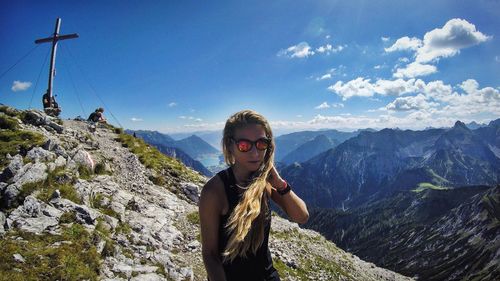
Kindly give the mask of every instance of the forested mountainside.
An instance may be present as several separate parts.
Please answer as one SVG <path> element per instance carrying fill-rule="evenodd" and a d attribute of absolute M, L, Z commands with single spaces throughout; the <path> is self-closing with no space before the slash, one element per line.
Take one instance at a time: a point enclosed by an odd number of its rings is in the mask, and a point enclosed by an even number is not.
<path fill-rule="evenodd" d="M 500 250 L 500 187 L 474 186 L 452 189 L 437 189 L 424 185 L 412 191 L 401 191 L 388 198 L 345 211 L 329 209 L 311 209 L 311 218 L 306 227 L 316 230 L 341 247 L 381 266 L 392 269 L 409 276 L 415 276 L 423 280 L 493 280 L 500 275 L 500 258 L 497 254 Z"/>
<path fill-rule="evenodd" d="M 99 125 L 94 133 L 87 122 L 52 118 L 37 110 L 21 111 L 1 105 L 0 110 L 0 249 L 0 280 L 207 280 L 202 260 L 197 203 L 200 189 L 207 179 L 176 160 L 163 154 L 143 141 L 108 125 Z M 411 280 L 401 275 L 378 267 L 342 250 L 316 232 L 299 228 L 298 225 L 273 215 L 270 243 L 274 264 L 283 280 Z"/>

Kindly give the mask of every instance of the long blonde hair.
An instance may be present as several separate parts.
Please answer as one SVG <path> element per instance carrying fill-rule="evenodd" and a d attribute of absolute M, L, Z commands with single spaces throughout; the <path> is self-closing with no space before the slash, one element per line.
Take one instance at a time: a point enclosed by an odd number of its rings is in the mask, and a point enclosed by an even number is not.
<path fill-rule="evenodd" d="M 274 157 L 275 146 L 272 131 L 268 122 L 263 116 L 256 112 L 251 110 L 243 110 L 232 115 L 226 122 L 223 134 L 222 145 L 225 162 L 230 166 L 235 164 L 235 160 L 230 148 L 232 143 L 232 139 L 236 129 L 242 128 L 250 124 L 257 124 L 263 126 L 267 137 L 272 141 L 265 153 L 264 160 L 259 169 L 255 172 L 249 187 L 245 192 L 242 199 L 234 209 L 225 226 L 226 230 L 229 235 L 229 239 L 223 254 L 223 262 L 232 261 L 238 256 L 245 257 L 250 250 L 254 255 L 262 244 L 264 239 L 265 217 L 269 207 L 265 196 L 264 195 L 268 176 L 272 168 Z"/>

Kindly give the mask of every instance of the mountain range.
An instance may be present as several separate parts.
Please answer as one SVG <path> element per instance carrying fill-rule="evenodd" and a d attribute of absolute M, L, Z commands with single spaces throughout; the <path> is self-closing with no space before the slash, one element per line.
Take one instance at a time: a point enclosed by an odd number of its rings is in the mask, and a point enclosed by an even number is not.
<path fill-rule="evenodd" d="M 329 208 L 354 207 L 368 201 L 383 197 L 396 190 L 410 190 L 424 182 L 439 186 L 450 187 L 481 184 L 496 185 L 500 178 L 500 118 L 483 127 L 473 130 L 468 129 L 460 120 L 451 128 L 418 131 L 391 129 L 386 129 L 376 132 L 364 132 L 321 154 L 305 162 L 292 164 L 282 169 L 283 176 L 292 184 L 298 187 L 296 192 L 314 206 Z"/>
<path fill-rule="evenodd" d="M 156 147 L 160 151 L 165 154 L 179 159 L 187 166 L 191 167 L 195 170 L 206 176 L 211 176 L 214 174 L 198 160 L 208 155 L 213 155 L 218 156 L 219 152 L 209 144 L 199 137 L 195 135 L 192 135 L 182 139 L 176 140 L 166 134 L 155 131 L 148 131 L 140 130 L 134 131 L 130 130 L 126 130 L 126 133 L 130 134 L 134 134 L 148 143 Z"/>

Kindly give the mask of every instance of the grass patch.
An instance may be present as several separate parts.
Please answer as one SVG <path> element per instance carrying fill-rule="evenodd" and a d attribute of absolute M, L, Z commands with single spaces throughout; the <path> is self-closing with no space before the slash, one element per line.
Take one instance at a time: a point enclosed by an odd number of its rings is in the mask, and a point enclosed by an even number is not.
<path fill-rule="evenodd" d="M 200 220 L 199 213 L 198 211 L 194 211 L 196 212 L 189 213 L 187 216 L 188 221 L 193 224 L 195 225 L 199 225 L 200 224 Z"/>
<path fill-rule="evenodd" d="M 93 175 L 93 171 L 91 169 L 84 165 L 79 165 L 78 168 L 79 178 L 86 180 L 90 180 L 91 179 Z"/>
<path fill-rule="evenodd" d="M 40 134 L 22 130 L 1 129 L 0 132 L 0 168 L 3 169 L 8 163 L 6 157 L 8 153 L 12 156 L 21 153 L 21 154 L 25 153 L 35 146 L 41 146 L 45 142 L 45 138 Z"/>
<path fill-rule="evenodd" d="M 76 214 L 74 211 L 71 211 L 63 213 L 59 219 L 59 222 L 62 223 L 73 223 L 77 221 Z"/>
<path fill-rule="evenodd" d="M 17 120 L 9 116 L 4 114 L 0 114 L 0 129 L 13 130 L 15 130 L 19 128 L 19 126 Z"/>
<path fill-rule="evenodd" d="M 163 154 L 154 147 L 147 144 L 140 138 L 135 138 L 132 136 L 127 134 L 121 133 L 117 139 L 117 141 L 121 142 L 123 146 L 128 148 L 133 153 L 137 155 L 139 159 L 147 168 L 152 169 L 161 175 L 169 175 L 172 177 L 187 181 L 202 183 L 203 179 L 199 174 L 189 169 L 179 161 Z"/>
<path fill-rule="evenodd" d="M 82 204 L 82 201 L 79 195 L 75 189 L 72 183 L 67 183 L 66 179 L 62 180 L 61 179 L 66 177 L 66 171 L 62 168 L 58 168 L 53 171 L 49 172 L 47 178 L 43 181 L 31 183 L 24 184 L 21 189 L 16 201 L 18 203 L 14 207 L 23 203 L 26 197 L 30 195 L 34 192 L 38 190 L 39 191 L 36 197 L 46 203 L 50 201 L 55 190 L 59 190 L 61 197 L 68 199 L 78 204 Z"/>
<path fill-rule="evenodd" d="M 104 195 L 100 193 L 96 193 L 91 199 L 91 207 L 97 209 L 101 212 L 105 214 L 115 218 L 120 219 L 120 215 L 112 209 L 109 206 L 109 202 L 111 202 L 110 197 Z"/>
<path fill-rule="evenodd" d="M 52 235 L 50 234 L 38 235 L 26 232 L 12 231 L 0 241 L 0 261 L 0 279 L 12 281 L 23 280 L 98 280 L 99 273 L 100 257 L 95 247 L 92 243 L 91 235 L 86 231 L 84 227 L 78 224 L 74 224 L 64 229 L 62 235 Z M 20 254 L 25 259 L 26 263 L 21 263 L 14 260 L 13 254 Z M 55 245 L 56 242 L 64 242 L 59 245 Z"/>
<path fill-rule="evenodd" d="M 441 186 L 437 186 L 431 183 L 424 182 L 419 184 L 417 188 L 412 190 L 414 192 L 419 193 L 425 190 L 430 190 L 428 189 L 437 190 L 448 190 L 448 188 L 446 187 Z"/>

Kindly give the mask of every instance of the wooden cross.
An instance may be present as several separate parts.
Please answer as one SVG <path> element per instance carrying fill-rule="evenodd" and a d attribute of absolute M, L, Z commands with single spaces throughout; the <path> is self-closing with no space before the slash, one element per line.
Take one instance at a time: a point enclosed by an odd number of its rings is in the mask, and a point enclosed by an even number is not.
<path fill-rule="evenodd" d="M 52 93 L 53 85 L 53 80 L 55 72 L 55 60 L 56 56 L 57 44 L 59 40 L 63 40 L 77 38 L 79 37 L 78 34 L 59 35 L 60 26 L 61 22 L 61 18 L 57 18 L 56 23 L 55 30 L 53 36 L 46 38 L 34 40 L 36 44 L 44 43 L 48 42 L 52 42 L 51 62 L 50 67 L 49 74 L 48 87 L 47 91 L 49 95 L 49 102 L 51 108 L 53 105 Z"/>

